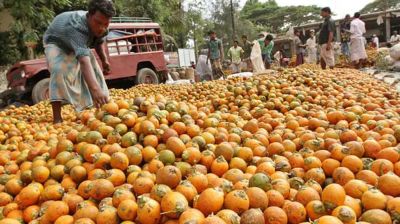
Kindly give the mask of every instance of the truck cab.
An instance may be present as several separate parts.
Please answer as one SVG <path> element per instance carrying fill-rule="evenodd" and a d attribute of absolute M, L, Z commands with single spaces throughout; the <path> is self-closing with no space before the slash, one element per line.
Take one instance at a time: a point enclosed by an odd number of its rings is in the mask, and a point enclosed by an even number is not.
<path fill-rule="evenodd" d="M 104 76 L 110 88 L 116 83 L 121 80 L 127 80 L 132 81 L 124 83 L 141 84 L 157 84 L 165 81 L 168 71 L 163 50 L 163 42 L 160 25 L 147 18 L 122 17 L 112 18 L 109 28 L 109 33 L 106 38 L 106 54 L 110 63 L 110 73 Z M 6 91 L 0 93 L 0 98 L 2 102 L 3 106 L 17 102 L 32 105 L 44 100 L 48 99 L 50 74 L 48 70 L 47 63 L 45 58 L 18 62 L 12 66 L 6 74 L 8 83 Z M 94 49 L 92 50 L 101 66 L 102 64 Z"/>

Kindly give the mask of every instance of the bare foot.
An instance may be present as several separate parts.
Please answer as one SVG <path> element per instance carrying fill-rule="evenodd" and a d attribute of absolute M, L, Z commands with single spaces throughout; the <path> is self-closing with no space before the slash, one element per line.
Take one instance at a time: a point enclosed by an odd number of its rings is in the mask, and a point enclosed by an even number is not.
<path fill-rule="evenodd" d="M 61 119 L 54 119 L 53 122 L 53 124 L 59 124 L 63 122 L 63 120 Z"/>

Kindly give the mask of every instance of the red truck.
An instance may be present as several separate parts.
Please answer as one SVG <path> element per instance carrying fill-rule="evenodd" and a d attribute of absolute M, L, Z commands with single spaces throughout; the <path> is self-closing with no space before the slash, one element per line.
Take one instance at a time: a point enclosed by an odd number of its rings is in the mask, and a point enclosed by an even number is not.
<path fill-rule="evenodd" d="M 165 81 L 168 70 L 164 56 L 163 47 L 163 41 L 159 24 L 153 22 L 149 19 L 145 18 L 121 17 L 113 18 L 109 28 L 109 32 L 106 43 L 106 53 L 110 63 L 111 72 L 105 76 L 109 87 L 113 87 L 113 82 L 122 80 L 126 83 L 132 83 L 129 85 L 148 83 L 157 84 Z M 50 76 L 45 58 L 18 62 L 12 66 L 6 74 L 8 83 L 7 90 L 0 94 L 0 98 L 2 102 L 2 106 L 10 105 L 16 102 L 21 102 L 25 104 L 35 104 L 43 100 L 48 99 L 49 84 Z M 93 49 L 94 53 L 101 66 L 99 57 Z"/>

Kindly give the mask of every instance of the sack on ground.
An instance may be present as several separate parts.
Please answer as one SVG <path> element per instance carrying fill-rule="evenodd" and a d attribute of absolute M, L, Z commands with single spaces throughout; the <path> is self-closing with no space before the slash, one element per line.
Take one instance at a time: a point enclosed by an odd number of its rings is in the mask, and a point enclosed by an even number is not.
<path fill-rule="evenodd" d="M 400 60 L 400 44 L 397 44 L 395 45 L 391 48 L 390 48 L 389 52 L 390 50 L 390 56 L 395 60 Z"/>
<path fill-rule="evenodd" d="M 264 70 L 265 70 L 264 61 L 263 63 L 261 52 L 261 48 L 257 40 L 253 41 L 253 47 L 251 53 L 250 58 L 252 62 L 253 68 L 253 72 L 260 72 Z"/>

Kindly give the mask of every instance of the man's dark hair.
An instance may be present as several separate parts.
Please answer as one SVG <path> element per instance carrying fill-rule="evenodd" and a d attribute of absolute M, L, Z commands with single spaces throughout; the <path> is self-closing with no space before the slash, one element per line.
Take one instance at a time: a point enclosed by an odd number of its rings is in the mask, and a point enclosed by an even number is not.
<path fill-rule="evenodd" d="M 330 14 L 331 14 L 331 10 L 330 7 L 325 7 L 321 9 L 321 11 L 326 12 Z"/>
<path fill-rule="evenodd" d="M 242 35 L 242 38 L 246 38 L 247 40 L 247 35 Z"/>
<path fill-rule="evenodd" d="M 92 15 L 96 13 L 96 11 L 98 11 L 105 15 L 105 16 L 110 18 L 114 16 L 116 12 L 112 1 L 110 0 L 91 0 L 89 3 L 88 10 L 90 15 Z"/>
<path fill-rule="evenodd" d="M 209 33 L 209 35 L 216 34 L 216 32 L 212 30 L 210 31 L 209 31 L 208 35 Z"/>
<path fill-rule="evenodd" d="M 354 15 L 355 18 L 360 18 L 361 14 L 358 12 L 357 11 Z"/>
<path fill-rule="evenodd" d="M 268 34 L 265 39 L 271 41 L 273 40 L 273 36 L 269 34 Z"/>
<path fill-rule="evenodd" d="M 238 44 L 240 43 L 236 40 L 234 40 L 234 43 Z"/>

